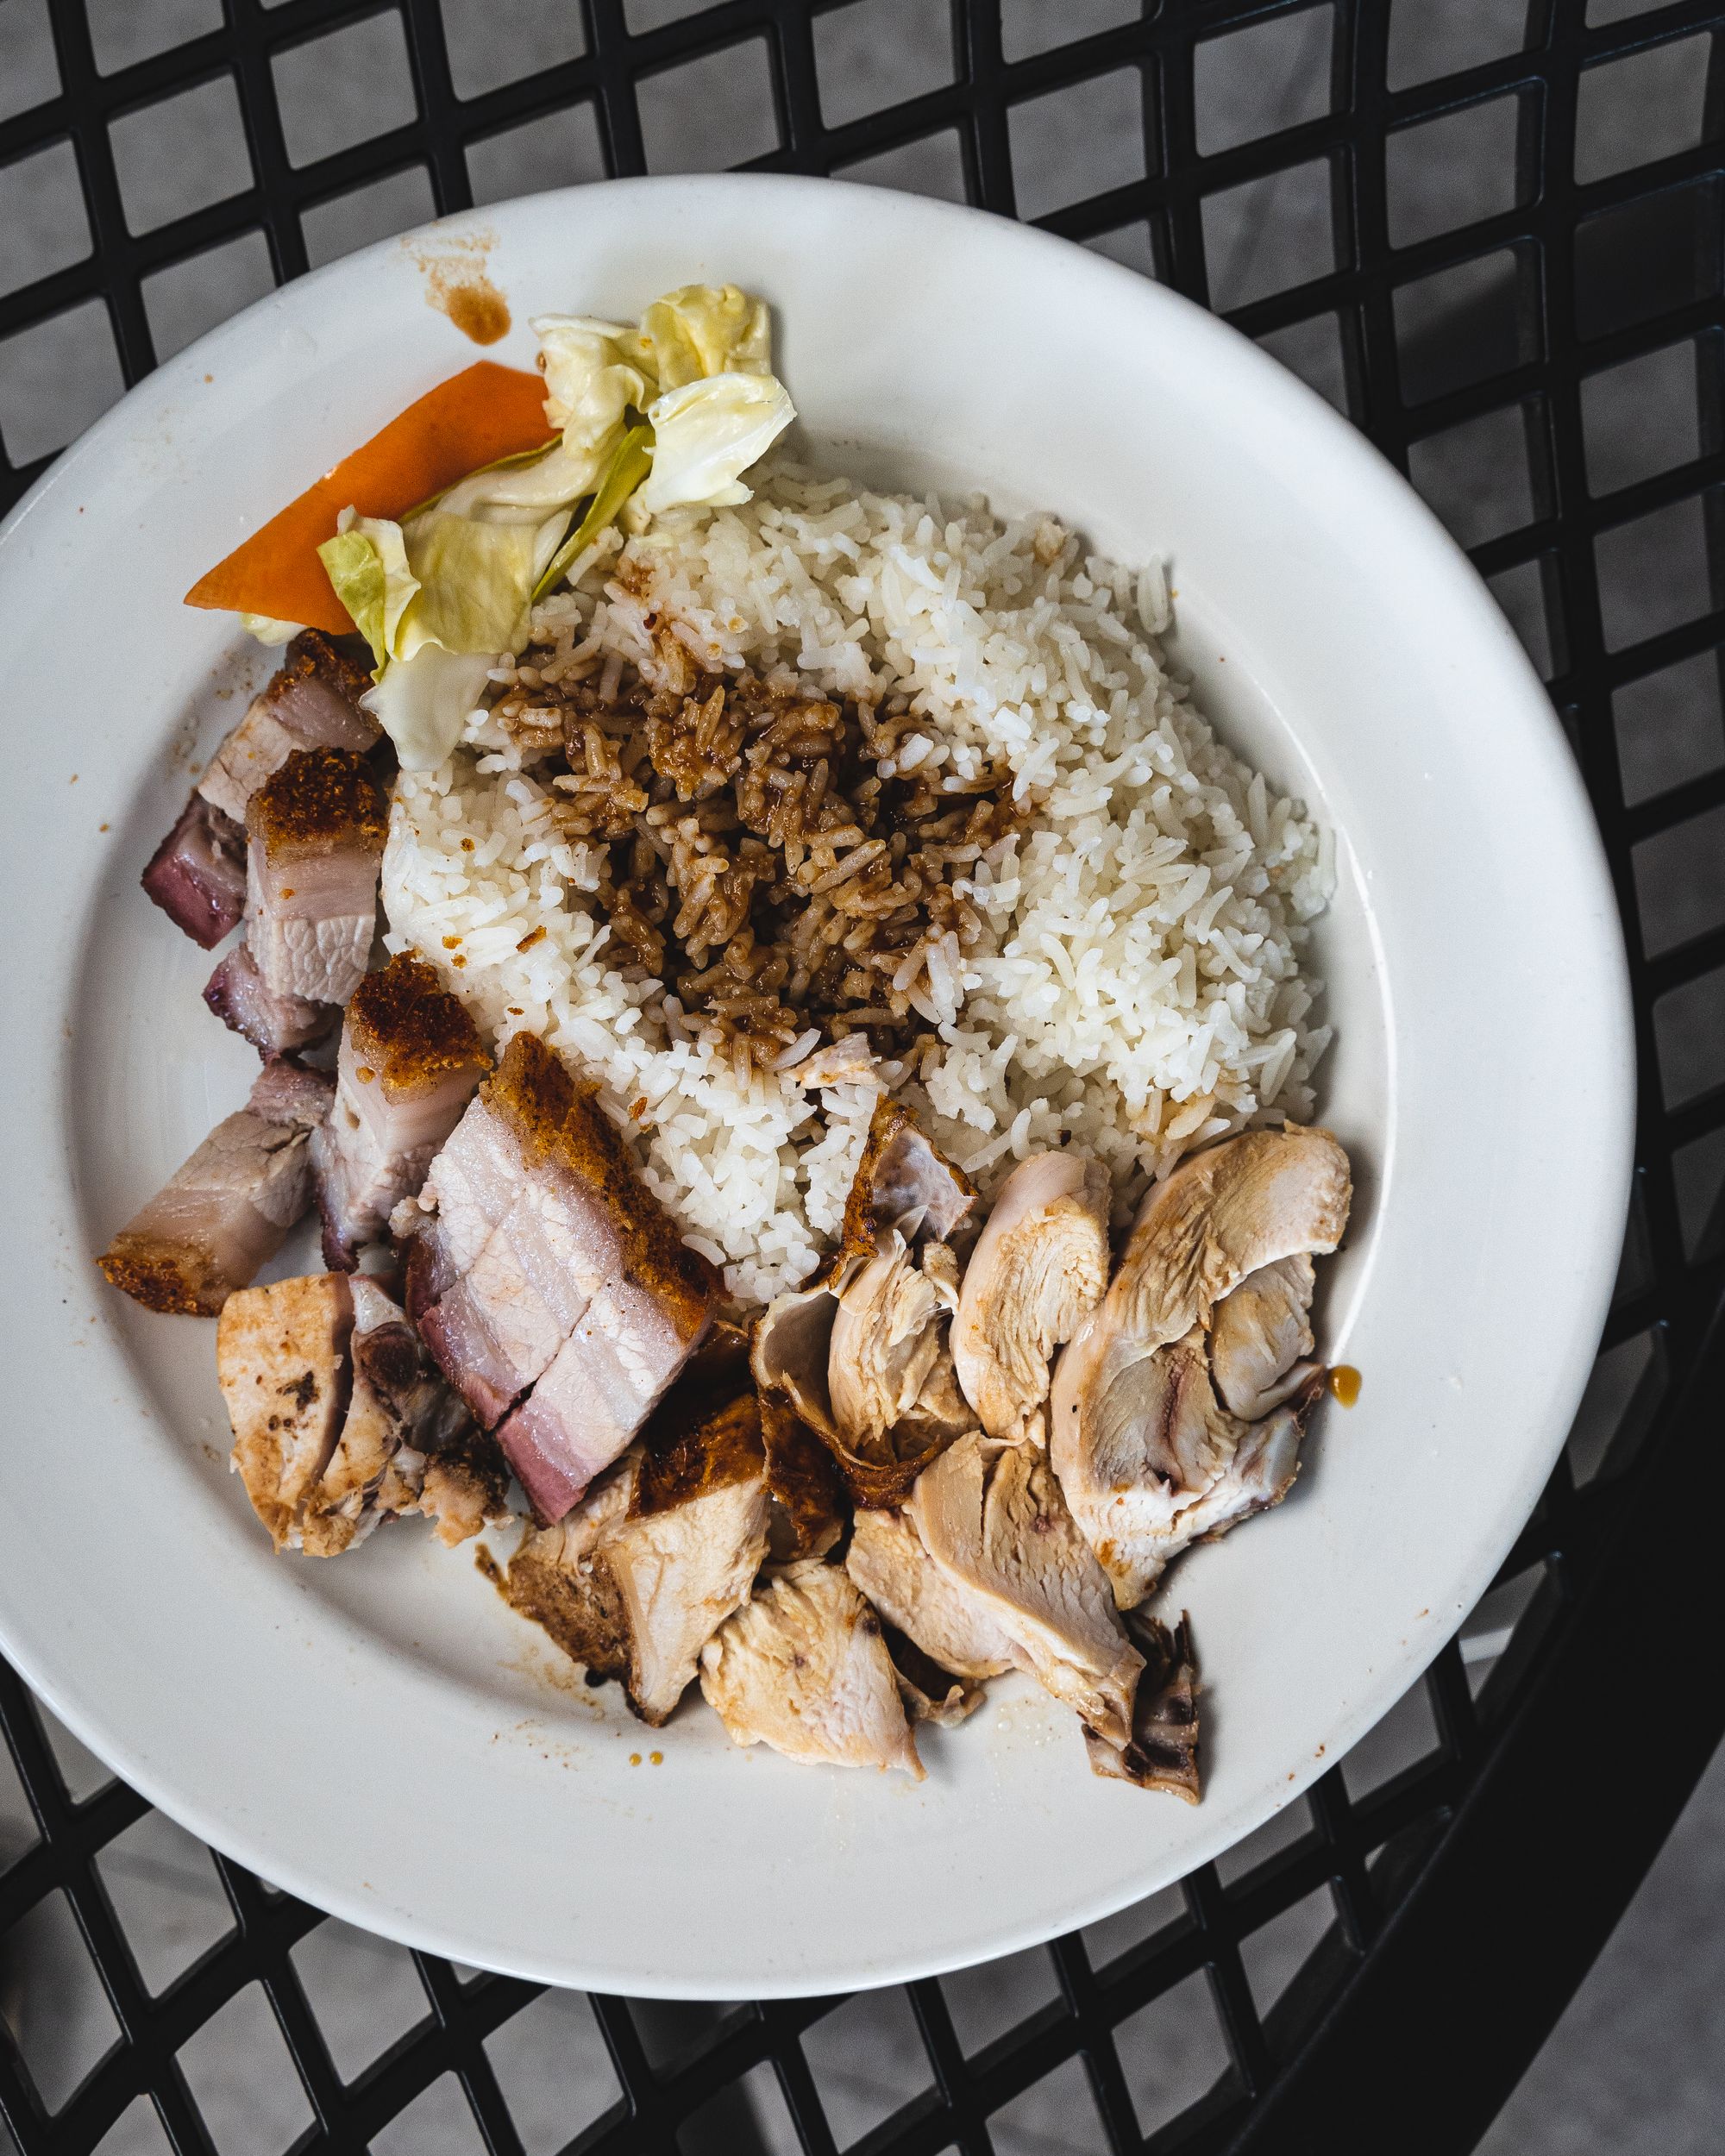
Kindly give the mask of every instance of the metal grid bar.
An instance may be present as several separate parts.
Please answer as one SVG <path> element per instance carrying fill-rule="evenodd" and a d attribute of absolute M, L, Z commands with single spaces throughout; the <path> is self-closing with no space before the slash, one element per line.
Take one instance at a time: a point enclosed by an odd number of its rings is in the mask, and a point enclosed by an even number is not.
<path fill-rule="evenodd" d="M 1630 1590 L 1684 1622 L 1703 1564 L 1681 1564 L 1653 1490 L 1722 1472 L 1709 1426 L 1724 1348 L 1703 1346 L 1725 1290 L 1725 1220 L 1684 1231 L 1680 1154 L 1725 1130 L 1725 1067 L 1689 1100 L 1666 1100 L 1659 1064 L 1661 1000 L 1725 970 L 1725 926 L 1650 953 L 1641 932 L 1634 849 L 1725 804 L 1725 763 L 1630 803 L 1621 766 L 1619 692 L 1725 644 L 1725 418 L 1721 185 L 1725 85 L 1713 36 L 1699 141 L 1627 170 L 1577 182 L 1578 104 L 1588 74 L 1725 27 L 1725 7 L 1690 0 L 1590 28 L 1582 0 L 1530 0 L 1521 48 L 1429 79 L 1391 85 L 1388 0 L 1143 0 L 1132 20 L 1030 55 L 1009 55 L 1000 0 L 951 0 L 953 80 L 862 117 L 829 125 L 820 109 L 818 19 L 872 0 L 731 0 L 652 28 L 632 28 L 625 0 L 580 0 L 585 51 L 517 83 L 464 97 L 454 79 L 444 11 L 477 0 L 223 0 L 220 28 L 104 76 L 81 0 L 48 0 L 60 92 L 0 122 L 0 172 L 61 143 L 75 154 L 92 241 L 88 257 L 0 298 L 0 377 L 12 342 L 92 299 L 104 310 L 129 384 L 155 364 L 147 280 L 247 234 L 262 233 L 278 281 L 307 267 L 305 214 L 390 176 L 423 169 L 440 212 L 473 200 L 467 152 L 533 120 L 590 105 L 609 172 L 648 170 L 638 88 L 651 78 L 731 46 L 765 39 L 779 143 L 756 167 L 826 173 L 956 129 L 969 199 L 1015 215 L 1014 114 L 1032 102 L 1130 68 L 1140 78 L 1144 175 L 1043 215 L 1043 227 L 1082 241 L 1142 225 L 1158 276 L 1208 304 L 1207 202 L 1316 163 L 1328 176 L 1333 267 L 1236 304 L 1227 318 L 1260 338 L 1333 317 L 1349 413 L 1399 467 L 1453 427 L 1516 411 L 1527 444 L 1532 515 L 1473 549 L 1484 574 L 1538 572 L 1552 655 L 1549 682 L 1597 811 L 1631 949 L 1642 1076 L 1635 1226 L 1604 1349 L 1644 1348 L 1646 1362 L 1596 1471 L 1580 1482 L 1563 1461 L 1502 1575 L 1544 1576 L 1477 1695 L 1454 1642 L 1424 1681 L 1436 1739 L 1428 1753 L 1363 1796 L 1334 1768 L 1312 1794 L 1309 1832 L 1233 1877 L 1208 1866 L 1183 1883 L 1184 1915 L 1104 1961 L 1076 1937 L 1049 1949 L 1057 1995 L 1007 2033 L 968 2053 L 940 1982 L 908 1988 L 930 2084 L 855 2144 L 880 2156 L 993 2149 L 989 2119 L 1072 2060 L 1081 2061 L 1107 2147 L 1117 2152 L 1333 2146 L 1470 2147 L 1586 1969 L 1725 1727 L 1725 1702 L 1685 1700 L 1683 1740 L 1637 1775 L 1635 1829 L 1584 1865 L 1574 1817 L 1534 1849 L 1525 1829 L 1590 1690 L 1651 1683 L 1618 1612 Z M 64 1894 L 120 2028 L 115 2046 L 53 2115 L 0 2021 L 0 2115 L 25 2156 L 86 2156 L 141 2095 L 179 2156 L 212 2150 L 179 2053 L 224 2006 L 261 1983 L 313 2115 L 296 2152 L 361 2150 L 444 2073 L 454 2072 L 485 2149 L 518 2156 L 525 2144 L 486 2044 L 536 2001 L 536 1988 L 414 1956 L 426 2014 L 354 2079 L 342 2078 L 292 1955 L 324 1920 L 217 1859 L 234 1929 L 157 1995 L 145 1988 L 97 1860 L 147 1809 L 118 1783 L 73 1802 L 24 1689 L 0 1667 L 0 1720 L 37 1821 L 38 1844 L 0 1874 L 0 1937 Z M 643 2038 L 649 2009 L 593 2001 L 620 2096 L 567 2146 L 566 2156 L 743 2144 L 701 2128 L 703 2112 L 764 2065 L 810 2156 L 837 2147 L 806 2040 L 841 2001 L 768 2004 L 730 2014 L 694 2051 L 663 2062 Z M 220 81 L 235 85 L 253 173 L 248 186 L 144 232 L 130 231 L 110 128 L 173 93 Z M 401 22 L 417 116 L 405 125 L 296 166 L 291 160 L 273 63 L 332 33 L 390 15 Z M 1327 9 L 1332 28 L 1328 112 L 1209 152 L 1201 148 L 1200 45 Z M 1518 99 L 1515 204 L 1402 245 L 1392 243 L 1390 148 L 1421 126 Z M 1590 486 L 1584 395 L 1596 377 L 1683 341 L 1695 348 L 1702 421 L 1697 454 L 1611 491 Z M 1598 542 L 1691 500 L 1703 508 L 1711 586 L 1708 611 L 1613 649 L 1602 603 Z M 1130 2088 L 1134 2016 L 1202 1971 L 1230 2063 L 1211 2090 L 1171 2119 L 1140 2119 Z M 1448 385 L 1410 399 L 1403 298 L 1419 282 L 1495 256 L 1515 263 L 1516 357 L 1506 366 L 1458 316 L 1442 333 Z M 1336 1921 L 1271 2012 L 1261 2013 L 1246 1962 L 1257 1934 L 1315 1894 L 1330 1896 Z M 1678 267 L 1648 289 L 1590 244 L 1614 216 L 1678 232 Z M 0 506 L 16 498 L 47 462 L 0 443 Z M 1418 2067 L 1444 2049 L 1444 2101 Z M 1465 1996 L 1469 2042 L 1443 2043 Z M 1481 1985 L 1497 2018 L 1482 2034 Z"/>

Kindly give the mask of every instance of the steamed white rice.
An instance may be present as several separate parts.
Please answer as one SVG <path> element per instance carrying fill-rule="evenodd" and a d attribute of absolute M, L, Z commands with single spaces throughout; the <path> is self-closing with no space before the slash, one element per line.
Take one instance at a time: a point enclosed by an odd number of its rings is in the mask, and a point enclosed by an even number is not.
<path fill-rule="evenodd" d="M 1310 1117 L 1312 1072 L 1330 1037 L 1312 1014 L 1321 985 L 1302 972 L 1308 929 L 1333 887 L 1329 836 L 1218 742 L 1160 653 L 1170 601 L 1158 566 L 1132 569 L 1095 557 L 1051 517 L 1000 521 L 983 505 L 878 495 L 780 464 L 743 508 L 674 514 L 627 541 L 610 534 L 535 617 L 549 675 L 653 663 L 644 614 L 671 624 L 710 669 L 792 670 L 832 695 L 902 705 L 920 723 L 899 757 L 963 773 L 992 752 L 1043 805 L 1029 827 L 992 849 L 964 889 L 986 924 L 977 948 L 938 951 L 920 1010 L 932 1039 L 918 1058 L 882 1070 L 986 1194 L 1026 1151 L 1070 1140 L 1099 1155 L 1113 1172 L 1119 1217 L 1191 1145 L 1257 1121 Z M 548 781 L 483 712 L 448 764 L 399 779 L 382 882 L 392 946 L 424 955 L 499 1041 L 525 1027 L 586 1066 L 635 1140 L 642 1172 L 740 1298 L 762 1300 L 810 1270 L 836 1226 L 876 1095 L 866 1084 L 805 1088 L 794 1072 L 750 1072 L 694 1039 L 660 982 L 626 979 L 604 922 L 586 909 L 599 874 L 598 850 L 557 836 Z M 651 576 L 651 599 L 630 597 L 613 579 L 622 546 Z"/>

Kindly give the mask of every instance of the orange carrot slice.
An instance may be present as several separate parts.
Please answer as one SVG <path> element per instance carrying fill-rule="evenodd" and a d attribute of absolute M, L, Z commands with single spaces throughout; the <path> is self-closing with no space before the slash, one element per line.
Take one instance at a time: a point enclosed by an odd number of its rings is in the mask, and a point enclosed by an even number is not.
<path fill-rule="evenodd" d="M 334 592 L 316 548 L 336 532 L 338 513 L 351 503 L 362 515 L 394 518 L 484 465 L 543 446 L 552 436 L 543 411 L 544 383 L 539 375 L 481 360 L 427 393 L 329 471 L 198 581 L 185 598 L 190 605 L 255 614 L 338 633 L 350 631 L 353 624 Z"/>

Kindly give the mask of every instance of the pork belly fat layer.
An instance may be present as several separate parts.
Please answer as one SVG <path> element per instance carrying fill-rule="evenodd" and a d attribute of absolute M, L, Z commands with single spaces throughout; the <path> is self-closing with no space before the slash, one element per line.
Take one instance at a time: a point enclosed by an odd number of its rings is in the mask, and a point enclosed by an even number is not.
<path fill-rule="evenodd" d="M 313 1144 L 326 1263 L 349 1269 L 365 1244 L 383 1239 L 394 1206 L 418 1193 L 436 1150 L 445 1144 L 491 1062 L 475 1027 L 459 1000 L 442 988 L 431 967 L 405 954 L 361 981 L 348 1006 L 338 1059 L 336 1102 Z"/>
<path fill-rule="evenodd" d="M 387 826 L 387 799 L 362 757 L 352 751 L 297 750 L 253 793 L 248 805 L 248 939 L 263 980 L 275 993 L 345 1005 L 364 976 L 374 931 L 378 881 Z"/>
<path fill-rule="evenodd" d="M 273 993 L 265 982 L 248 943 L 241 943 L 223 959 L 203 991 L 203 1000 L 215 1016 L 254 1046 L 267 1059 L 321 1044 L 333 1031 L 342 1015 L 336 1006 Z"/>
<path fill-rule="evenodd" d="M 374 719 L 360 706 L 359 699 L 372 685 L 370 674 L 349 660 L 330 639 L 317 630 L 304 630 L 289 644 L 285 662 L 222 744 L 200 780 L 198 794 L 238 823 L 244 823 L 248 796 L 298 749 L 331 748 L 365 752 L 377 743 L 380 730 Z"/>
<path fill-rule="evenodd" d="M 216 1315 L 232 1293 L 250 1282 L 306 1208 L 310 1198 L 309 1136 L 326 1112 L 333 1084 L 326 1074 L 303 1069 L 285 1060 L 267 1064 L 254 1086 L 248 1106 L 220 1123 L 170 1181 L 116 1237 L 98 1263 L 110 1283 L 154 1311 Z"/>
<path fill-rule="evenodd" d="M 498 1440 L 536 1507 L 558 1506 L 546 1515 L 555 1519 L 626 1446 L 664 1394 L 696 1343 L 649 1286 L 625 1279 L 600 1294 L 528 1397 L 499 1427 Z"/>
<path fill-rule="evenodd" d="M 673 1223 L 637 1176 L 618 1135 L 587 1087 L 578 1086 L 557 1057 L 533 1036 L 518 1035 L 434 1162 L 420 1203 L 436 1210 L 410 1252 L 410 1302 L 442 1367 L 485 1421 L 492 1422 L 536 1380 L 537 1388 L 499 1430 L 499 1443 L 544 1519 L 561 1519 L 599 1470 L 620 1455 L 706 1332 L 717 1289 L 710 1266 L 682 1244 Z"/>
<path fill-rule="evenodd" d="M 246 837 L 239 822 L 195 793 L 146 868 L 140 881 L 146 893 L 185 932 L 204 949 L 211 949 L 239 923 L 244 907 L 247 886 Z"/>

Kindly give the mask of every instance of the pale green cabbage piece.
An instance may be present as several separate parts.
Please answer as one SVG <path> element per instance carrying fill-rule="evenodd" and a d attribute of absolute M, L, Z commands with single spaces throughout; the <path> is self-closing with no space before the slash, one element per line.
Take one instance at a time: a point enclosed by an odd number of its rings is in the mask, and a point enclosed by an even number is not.
<path fill-rule="evenodd" d="M 428 642 L 410 658 L 392 661 L 361 700 L 393 742 L 403 768 L 419 771 L 433 769 L 448 759 L 460 739 L 466 718 L 482 700 L 498 653 L 454 653 Z"/>
<path fill-rule="evenodd" d="M 653 453 L 653 429 L 643 422 L 625 431 L 581 522 L 559 547 L 542 573 L 533 595 L 536 600 L 557 585 L 584 551 L 615 520 L 650 468 Z"/>
<path fill-rule="evenodd" d="M 724 506 L 749 501 L 752 491 L 741 482 L 741 473 L 759 460 L 796 415 L 784 386 L 771 374 L 724 373 L 687 384 L 658 398 L 649 410 L 655 441 L 653 467 L 640 492 L 643 508 L 654 514 L 675 506 Z"/>
<path fill-rule="evenodd" d="M 771 374 L 770 320 L 766 304 L 731 285 L 718 288 L 691 285 L 666 295 L 649 307 L 642 319 L 642 334 L 652 345 L 660 392 L 673 391 L 692 382 L 724 373 Z"/>

